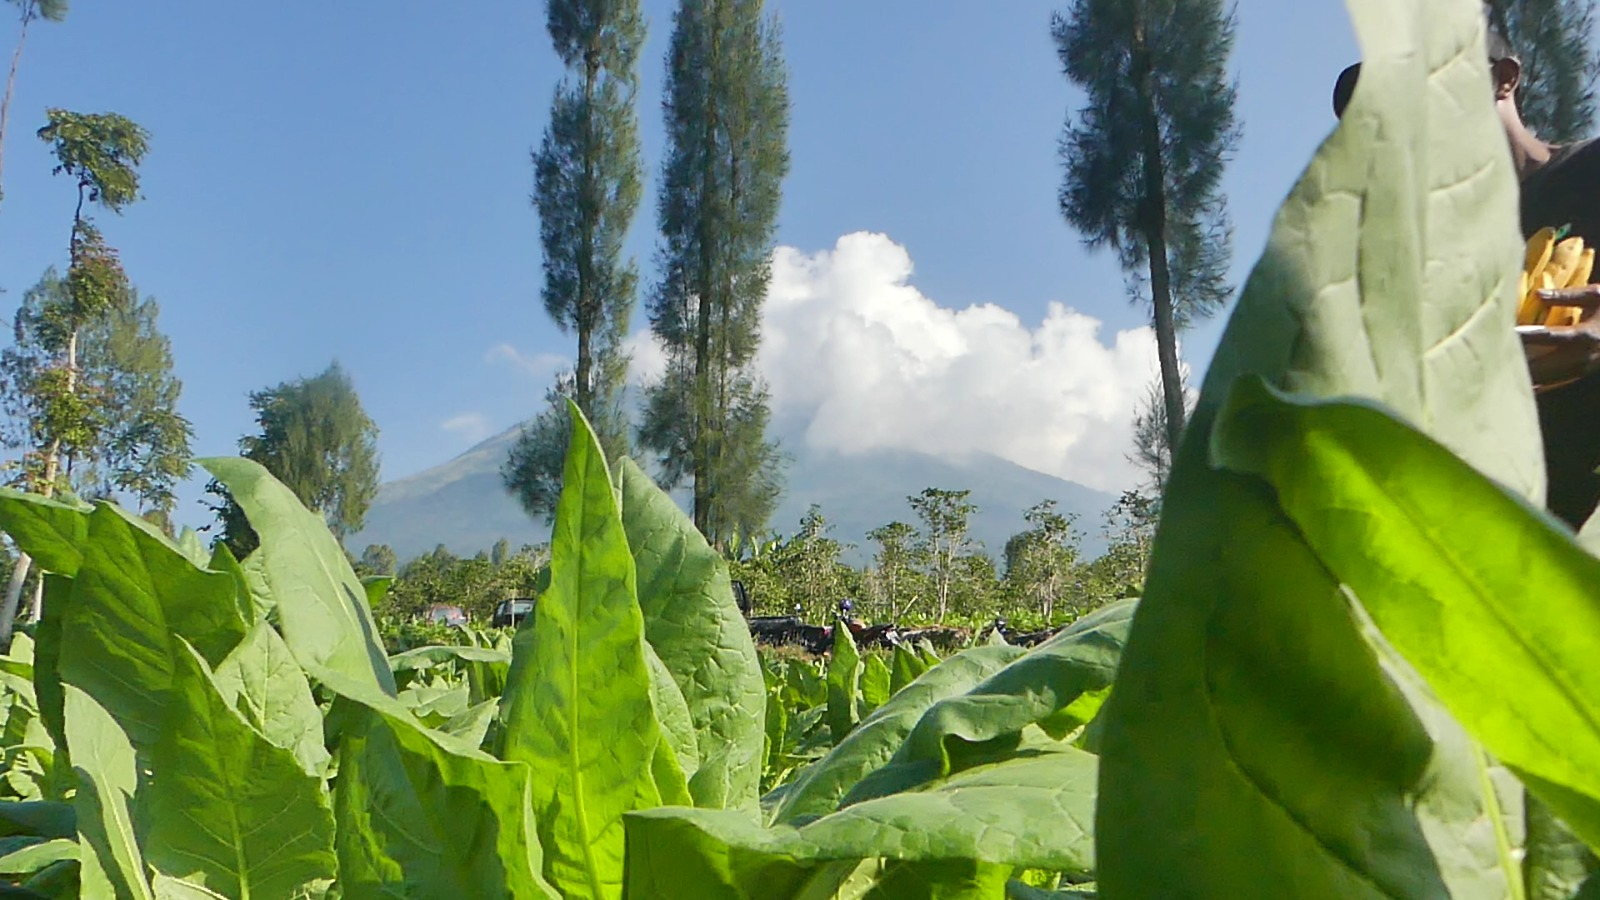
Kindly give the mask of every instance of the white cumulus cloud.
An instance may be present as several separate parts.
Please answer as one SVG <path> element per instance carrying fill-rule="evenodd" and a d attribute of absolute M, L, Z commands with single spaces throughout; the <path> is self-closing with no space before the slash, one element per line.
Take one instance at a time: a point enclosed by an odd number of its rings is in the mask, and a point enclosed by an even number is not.
<path fill-rule="evenodd" d="M 1011 311 L 990 303 L 958 310 L 941 307 L 910 284 L 913 263 L 906 249 L 881 234 L 855 233 L 840 238 L 833 249 L 809 254 L 785 246 L 776 250 L 758 363 L 770 386 L 775 416 L 807 422 L 803 438 L 810 447 L 848 453 L 879 449 L 909 449 L 952 458 L 985 451 L 1030 468 L 1102 489 L 1116 490 L 1138 479 L 1127 459 L 1134 415 L 1158 368 L 1153 332 L 1145 327 L 1102 337 L 1100 320 L 1052 302 L 1042 322 L 1032 328 Z"/>
<path fill-rule="evenodd" d="M 478 441 L 488 436 L 491 430 L 490 423 L 484 414 L 477 412 L 464 412 L 448 418 L 440 424 L 441 429 L 470 441 Z"/>
<path fill-rule="evenodd" d="M 1099 489 L 1114 491 L 1136 484 L 1140 476 L 1129 461 L 1134 417 L 1160 370 L 1153 332 L 1147 326 L 1102 336 L 1103 322 L 1062 304 L 1051 303 L 1042 322 L 1032 328 L 1004 307 L 987 302 L 958 310 L 941 306 L 911 284 L 913 265 L 908 251 L 883 234 L 860 232 L 840 237 L 832 249 L 809 254 L 789 246 L 776 249 L 757 364 L 769 385 L 774 416 L 788 442 L 798 437 L 810 448 L 847 454 L 892 449 L 919 451 L 954 460 L 980 452 Z M 647 330 L 627 338 L 633 384 L 653 384 L 665 370 L 665 355 Z"/>

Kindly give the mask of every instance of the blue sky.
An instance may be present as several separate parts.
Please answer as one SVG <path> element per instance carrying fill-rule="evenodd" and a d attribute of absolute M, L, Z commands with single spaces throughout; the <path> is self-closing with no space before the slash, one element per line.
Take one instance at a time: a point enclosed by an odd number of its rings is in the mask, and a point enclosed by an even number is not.
<path fill-rule="evenodd" d="M 48 106 L 123 113 L 150 129 L 153 148 L 143 169 L 145 201 L 100 222 L 140 290 L 160 300 L 200 455 L 229 454 L 252 425 L 246 392 L 319 370 L 336 356 L 348 368 L 381 432 L 384 477 L 395 479 L 435 464 L 535 412 L 554 360 L 572 352 L 541 311 L 537 218 L 529 203 L 530 149 L 539 140 L 560 69 L 549 47 L 542 2 L 490 0 L 465 7 L 403 0 L 262 4 L 85 0 L 60 25 L 35 25 L 23 60 L 6 151 L 0 234 L 0 313 L 7 317 L 47 265 L 62 263 L 74 196 L 67 180 L 51 177 L 47 148 L 32 136 Z M 944 312 L 987 303 L 1012 313 L 1024 332 L 1040 329 L 1054 302 L 1103 322 L 1100 341 L 1142 324 L 1109 254 L 1087 254 L 1057 212 L 1057 137 L 1077 97 L 1061 76 L 1047 29 L 1054 3 L 1036 0 L 768 0 L 783 24 L 792 100 L 791 167 L 777 240 L 802 256 L 831 250 L 842 235 L 879 232 L 909 257 L 915 294 Z M 1327 100 L 1333 76 L 1357 55 L 1343 5 L 1332 0 L 1241 0 L 1235 56 L 1245 137 L 1227 178 L 1238 277 L 1258 256 L 1278 202 L 1333 123 Z M 663 147 L 659 107 L 672 2 L 646 0 L 651 35 L 642 59 L 641 118 L 650 190 L 630 242 L 649 280 L 654 242 L 653 178 Z M 1186 336 L 1186 357 L 1202 369 L 1220 332 L 1222 318 Z M 8 54 L 16 23 L 4 22 L 0 42 Z M 197 517 L 192 489 L 180 516 Z"/>

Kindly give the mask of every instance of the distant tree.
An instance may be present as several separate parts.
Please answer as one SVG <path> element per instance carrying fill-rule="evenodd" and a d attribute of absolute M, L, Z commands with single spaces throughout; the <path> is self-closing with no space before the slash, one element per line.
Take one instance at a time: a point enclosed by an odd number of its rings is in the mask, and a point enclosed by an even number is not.
<path fill-rule="evenodd" d="M 40 298 L 29 326 L 34 362 L 27 380 L 13 382 L 13 387 L 31 394 L 22 404 L 31 407 L 29 443 L 22 460 L 23 484 L 30 489 L 50 497 L 61 485 L 75 455 L 95 444 L 100 430 L 94 405 L 81 389 L 80 338 L 83 330 L 129 301 L 132 290 L 118 257 L 84 210 L 89 203 L 118 214 L 140 197 L 138 167 L 148 149 L 148 133 L 127 118 L 114 114 L 84 114 L 51 108 L 37 136 L 50 145 L 57 162 L 53 172 L 73 179 L 78 189 L 68 249 L 69 260 L 64 295 Z M 31 558 L 21 553 L 0 606 L 0 649 L 8 647 Z M 42 581 L 36 581 L 31 613 L 36 620 L 41 613 Z"/>
<path fill-rule="evenodd" d="M 917 549 L 919 558 L 923 560 L 937 603 L 937 620 L 942 623 L 948 616 L 953 585 L 960 571 L 958 563 L 973 548 L 968 529 L 970 516 L 978 511 L 977 506 L 968 501 L 969 490 L 945 490 L 930 487 L 906 499 L 922 522 Z"/>
<path fill-rule="evenodd" d="M 905 522 L 895 521 L 869 531 L 867 537 L 877 545 L 874 555 L 872 573 L 872 583 L 876 589 L 878 602 L 890 621 L 895 621 L 915 606 L 924 595 L 922 590 L 923 582 L 919 575 L 919 559 L 918 536 L 916 529 Z"/>
<path fill-rule="evenodd" d="M 14 94 L 17 75 L 30 25 L 37 20 L 56 22 L 64 20 L 68 10 L 68 0 L 6 0 L 18 9 L 20 25 L 17 41 L 12 55 L 3 96 L 0 96 L 0 172 L 3 172 L 3 154 L 11 104 Z M 5 195 L 0 188 L 0 200 Z"/>
<path fill-rule="evenodd" d="M 386 544 L 369 544 L 363 552 L 359 560 L 359 566 L 369 574 L 391 576 L 396 573 L 398 564 L 397 557 L 393 548 Z"/>
<path fill-rule="evenodd" d="M 812 504 L 802 518 L 799 531 L 782 545 L 776 555 L 777 574 L 787 584 L 790 601 L 799 603 L 807 615 L 827 617 L 837 601 L 850 595 L 850 570 L 839 560 L 845 546 L 827 535 L 832 529 L 818 505 Z"/>
<path fill-rule="evenodd" d="M 994 561 L 988 554 L 979 550 L 973 550 L 955 558 L 950 588 L 950 607 L 952 611 L 965 616 L 991 616 L 999 611 L 997 602 L 1001 597 L 999 575 Z"/>
<path fill-rule="evenodd" d="M 490 556 L 491 563 L 497 567 L 504 565 L 510 556 L 510 547 L 509 540 L 502 536 L 493 546 Z"/>
<path fill-rule="evenodd" d="M 1116 503 L 1105 513 L 1102 531 L 1108 542 L 1107 550 L 1086 567 L 1086 591 L 1089 596 L 1102 601 L 1141 595 L 1158 522 L 1159 499 L 1135 490 L 1123 492 Z"/>
<path fill-rule="evenodd" d="M 649 387 L 639 441 L 658 456 L 666 486 L 692 481 L 694 525 L 716 546 L 722 547 L 732 533 L 761 531 L 781 491 L 783 459 L 765 433 L 769 420 L 767 391 L 754 368 L 783 181 L 789 169 L 787 142 L 789 103 L 778 27 L 763 12 L 762 0 L 680 0 L 670 42 L 665 103 L 667 142 L 658 198 L 662 277 L 649 300 L 651 328 L 669 359 L 662 380 Z"/>
<path fill-rule="evenodd" d="M 495 566 L 488 553 L 469 559 L 460 559 L 441 545 L 434 550 L 401 565 L 381 608 L 382 612 L 407 617 L 422 615 L 431 605 L 444 604 L 459 606 L 471 617 L 481 621 L 490 618 L 497 603 L 512 597 L 534 596 L 541 568 L 548 560 L 548 553 L 542 548 L 525 547 Z"/>
<path fill-rule="evenodd" d="M 1518 91 L 1518 108 L 1526 125 L 1545 139 L 1555 143 L 1568 143 L 1591 137 L 1595 111 L 1595 80 L 1600 71 L 1600 59 L 1594 39 L 1595 0 L 1494 0 L 1490 6 L 1500 18 L 1499 25 L 1522 64 L 1522 79 Z"/>
<path fill-rule="evenodd" d="M 568 74 L 555 91 L 549 125 L 534 159 L 535 177 L 534 204 L 540 216 L 545 309 L 559 327 L 576 336 L 576 362 L 547 393 L 544 409 L 519 437 L 503 468 L 503 479 L 531 516 L 552 519 L 571 424 L 565 402 L 570 396 L 591 423 L 609 459 L 628 454 L 627 426 L 622 404 L 628 361 L 623 345 L 636 301 L 637 271 L 633 261 L 623 259 L 623 244 L 640 200 L 642 178 L 636 109 L 637 59 L 647 31 L 637 0 L 547 0 L 547 29 Z"/>
<path fill-rule="evenodd" d="M 159 306 L 155 299 L 130 292 L 129 300 L 86 328 L 82 337 L 84 379 L 100 400 L 100 439 L 84 459 L 84 471 L 74 479 L 80 494 L 104 497 L 131 496 L 134 508 L 169 519 L 176 505 L 176 486 L 191 472 L 193 426 L 176 410 L 183 384 L 173 373 L 171 342 L 158 328 Z"/>
<path fill-rule="evenodd" d="M 1192 320 L 1212 315 L 1232 293 L 1225 277 L 1230 259 L 1231 229 L 1220 184 L 1224 166 L 1240 138 L 1233 111 L 1237 90 L 1226 73 L 1235 27 L 1234 14 L 1219 0 L 1072 0 L 1068 13 L 1053 15 L 1052 34 L 1067 78 L 1086 92 L 1086 106 L 1068 122 L 1059 150 L 1066 171 L 1059 198 L 1061 210 L 1089 247 L 1110 246 L 1116 251 L 1133 300 L 1150 302 L 1161 370 L 1168 447 L 1177 448 L 1184 424 L 1184 403 L 1176 336 Z"/>
<path fill-rule="evenodd" d="M 1054 500 L 1044 500 L 1029 509 L 1023 514 L 1029 528 L 1012 536 L 1005 545 L 1006 580 L 1014 597 L 1037 605 L 1046 622 L 1053 622 L 1059 604 L 1070 597 L 1076 582 L 1082 536 L 1075 529 L 1075 516 L 1058 512 Z"/>
<path fill-rule="evenodd" d="M 319 512 L 337 537 L 359 531 L 378 488 L 377 427 L 365 413 L 350 378 L 336 361 L 318 376 L 291 381 L 248 395 L 261 431 L 240 440 L 241 455 L 262 465 L 297 496 L 307 508 Z M 224 529 L 221 538 L 240 560 L 255 548 L 257 540 L 245 517 L 223 487 L 213 481 L 206 490 L 222 499 L 214 508 Z"/>

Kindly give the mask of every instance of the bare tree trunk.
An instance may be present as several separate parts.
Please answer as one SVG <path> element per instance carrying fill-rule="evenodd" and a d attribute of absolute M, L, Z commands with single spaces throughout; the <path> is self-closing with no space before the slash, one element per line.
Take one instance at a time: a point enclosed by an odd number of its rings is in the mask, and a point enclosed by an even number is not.
<path fill-rule="evenodd" d="M 699 250 L 700 263 L 695 330 L 694 413 L 694 431 L 691 450 L 693 457 L 693 520 L 696 527 L 707 540 L 718 546 L 719 535 L 714 533 L 712 472 L 713 432 L 710 373 L 711 359 L 711 332 L 714 272 L 713 255 L 714 226 L 706 220 L 710 213 L 707 208 L 713 197 L 713 179 L 708 162 L 702 162 Z M 708 161 L 716 144 L 716 136 L 719 125 L 714 100 L 706 116 L 704 136 Z M 709 67 L 713 73 L 720 64 L 718 32 L 712 29 Z"/>
<path fill-rule="evenodd" d="M 1143 120 L 1143 169 L 1144 189 L 1142 219 L 1144 235 L 1147 243 L 1152 295 L 1153 323 L 1156 334 L 1166 416 L 1166 436 L 1170 458 L 1175 458 L 1183 431 L 1185 412 L 1182 381 L 1176 345 L 1176 328 L 1166 236 L 1166 196 L 1160 125 L 1153 92 L 1153 67 L 1141 22 L 1136 22 L 1134 47 L 1136 88 Z"/>
<path fill-rule="evenodd" d="M 4 144 L 11 103 L 14 93 L 16 78 L 26 39 L 28 27 L 33 17 L 34 0 L 24 0 L 24 4 L 19 35 L 12 57 L 3 96 L 0 96 L 0 180 L 3 180 L 3 158 Z M 9 630 L 0 629 L 0 636 L 9 643 Z M 0 625 L 4 624 L 3 613 L 0 613 Z M 0 188 L 0 199 L 3 199 L 3 188 Z"/>
<path fill-rule="evenodd" d="M 21 591 L 31 564 L 31 558 L 25 553 L 20 553 L 7 586 L 4 601 L 0 603 L 0 653 L 9 651 L 15 626 L 15 621 L 20 601 Z"/>

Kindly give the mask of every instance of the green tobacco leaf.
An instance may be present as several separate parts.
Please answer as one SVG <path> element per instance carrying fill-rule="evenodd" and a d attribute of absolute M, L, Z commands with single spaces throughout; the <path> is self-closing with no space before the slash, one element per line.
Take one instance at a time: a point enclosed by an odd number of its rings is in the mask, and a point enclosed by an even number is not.
<path fill-rule="evenodd" d="M 336 799 L 340 887 L 345 898 L 434 897 L 557 897 L 555 891 L 540 877 L 541 857 L 529 804 L 528 770 L 522 765 L 496 761 L 483 754 L 460 754 L 441 746 L 415 725 L 365 708 L 357 708 L 341 740 Z"/>
<path fill-rule="evenodd" d="M 34 687 L 41 720 L 50 736 L 53 745 L 58 748 L 66 746 L 63 713 L 63 692 L 60 671 L 61 641 L 61 629 L 66 607 L 72 596 L 72 579 L 61 575 L 47 574 L 43 577 L 44 585 L 42 617 L 35 630 Z"/>
<path fill-rule="evenodd" d="M 624 458 L 616 464 L 617 483 L 622 493 L 623 523 L 636 567 L 639 603 L 644 613 L 647 639 L 672 674 L 688 706 L 697 736 L 699 764 L 689 784 L 697 806 L 754 808 L 759 790 L 763 731 L 764 684 L 753 640 L 734 598 L 725 560 L 713 550 L 670 496 L 658 489 L 631 459 Z"/>
<path fill-rule="evenodd" d="M 661 749 L 674 754 L 677 761 L 677 770 L 686 778 L 692 779 L 699 766 L 698 745 L 692 717 L 688 706 L 671 673 L 647 642 L 645 649 L 651 680 L 651 696 L 654 713 L 661 727 L 664 739 Z M 693 799 L 686 793 L 678 799 L 668 799 L 663 789 L 664 802 L 691 804 Z M 683 791 L 689 791 L 686 782 Z"/>
<path fill-rule="evenodd" d="M 78 783 L 74 804 L 83 873 L 83 897 L 123 900 L 152 900 L 152 894 L 144 873 L 144 862 L 128 806 L 138 784 L 134 751 L 128 739 L 114 719 L 90 695 L 70 684 L 64 690 L 65 730 Z"/>
<path fill-rule="evenodd" d="M 197 532 L 192 528 L 185 526 L 179 535 L 176 543 L 177 547 L 189 561 L 198 567 L 207 568 L 213 556 L 212 552 L 206 550 Z"/>
<path fill-rule="evenodd" d="M 149 523 L 115 506 L 102 504 L 90 517 L 88 544 L 82 567 L 92 568 L 103 577 L 116 572 L 120 590 L 146 592 L 159 603 L 169 632 L 190 642 L 211 665 L 221 661 L 243 638 L 247 627 L 233 602 L 235 586 L 231 576 L 210 571 L 184 557 L 178 549 Z"/>
<path fill-rule="evenodd" d="M 512 657 L 509 653 L 484 647 L 435 645 L 416 648 L 388 657 L 392 671 L 398 672 L 429 668 L 456 660 L 467 662 L 482 662 L 509 666 Z"/>
<path fill-rule="evenodd" d="M 1081 619 L 962 694 L 945 698 L 932 705 L 921 717 L 889 763 L 858 784 L 842 801 L 847 804 L 899 791 L 949 774 L 972 760 L 1009 752 L 1020 746 L 1023 729 L 1036 724 L 1058 741 L 1085 722 L 1074 714 L 1074 704 L 1084 697 L 1096 698 L 1112 684 L 1137 601 L 1127 600 L 1111 604 Z"/>
<path fill-rule="evenodd" d="M 482 748 L 487 738 L 488 732 L 497 718 L 499 711 L 499 702 L 497 698 L 480 702 L 446 721 L 438 730 L 457 740 L 462 747 Z"/>
<path fill-rule="evenodd" d="M 1493 791 L 1463 744 L 1436 740 L 1360 633 L 1332 577 L 1259 479 L 1211 469 L 1208 448 L 1217 412 L 1236 378 L 1255 373 L 1281 389 L 1313 396 L 1348 396 L 1380 401 L 1534 504 L 1542 501 L 1542 451 L 1526 362 L 1512 326 L 1520 261 L 1516 180 L 1490 88 L 1480 4 L 1472 0 L 1353 0 L 1348 4 L 1364 55 L 1360 85 L 1344 118 L 1287 198 L 1215 355 L 1169 480 L 1148 578 L 1111 696 L 1101 713 L 1100 890 L 1108 896 L 1359 898 L 1508 895 L 1514 880 L 1493 837 L 1448 850 L 1434 835 L 1462 833 L 1472 822 L 1495 819 Z M 1455 889 L 1497 879 L 1493 892 Z"/>
<path fill-rule="evenodd" d="M 366 590 L 322 518 L 304 507 L 292 492 L 256 462 L 239 458 L 213 458 L 196 460 L 229 490 L 261 541 L 244 565 L 248 577 L 253 565 L 277 614 L 284 638 L 307 673 L 340 694 L 381 705 L 380 696 L 394 697 L 395 685 L 366 600 Z"/>
<path fill-rule="evenodd" d="M 1296 400 L 1275 394 L 1258 381 L 1240 381 L 1220 416 L 1212 450 L 1221 463 L 1272 484 L 1281 509 L 1297 525 L 1322 563 L 1351 590 L 1386 638 L 1415 667 L 1454 715 L 1500 760 L 1532 777 L 1531 790 L 1548 783 L 1561 789 L 1541 797 L 1594 846 L 1600 846 L 1600 671 L 1592 665 L 1600 650 L 1600 560 L 1582 550 L 1551 517 L 1492 482 L 1437 443 L 1374 406 L 1352 403 Z"/>
<path fill-rule="evenodd" d="M 670 754 L 657 754 L 663 738 L 653 710 L 642 615 L 635 593 L 635 571 L 618 504 L 598 441 L 575 405 L 570 407 L 574 422 L 551 541 L 551 584 L 515 638 L 512 670 L 502 707 L 507 710 L 502 756 L 531 766 L 532 801 L 548 880 L 564 897 L 609 898 L 620 896 L 624 849 L 623 814 L 660 805 L 659 767 L 674 763 Z"/>
<path fill-rule="evenodd" d="M 860 721 L 859 699 L 862 667 L 860 654 L 849 629 L 842 619 L 837 619 L 833 629 L 833 640 L 826 671 L 827 699 L 826 720 L 835 745 L 841 742 Z"/>
<path fill-rule="evenodd" d="M 1005 866 L 1007 878 L 1012 867 L 1036 867 L 1082 875 L 1094 870 L 1094 845 L 1092 829 L 1097 761 L 1093 755 L 1069 749 L 973 770 L 922 792 L 907 793 L 865 802 L 800 826 L 761 827 L 743 812 L 663 808 L 629 815 L 629 890 L 634 896 L 671 896 L 671 884 L 693 884 L 707 896 L 778 898 L 801 896 L 824 863 L 882 858 L 917 864 L 964 860 Z"/>
<path fill-rule="evenodd" d="M 381 576 L 368 576 L 360 579 L 365 593 L 365 598 L 369 609 L 377 607 L 386 595 L 396 579 L 392 576 Z"/>
<path fill-rule="evenodd" d="M 469 686 L 470 703 L 477 704 L 503 695 L 511 660 L 511 650 L 477 646 L 437 646 L 418 647 L 389 658 L 392 671 L 397 674 L 428 669 L 452 662 L 459 662 L 465 670 Z"/>
<path fill-rule="evenodd" d="M 307 774 L 326 775 L 330 758 L 324 742 L 322 717 L 307 680 L 284 641 L 266 620 L 256 622 L 244 640 L 215 670 L 214 683 L 224 702 L 239 712 L 250 725 L 275 746 L 291 751 Z"/>
<path fill-rule="evenodd" d="M 212 553 L 207 568 L 230 575 L 234 579 L 236 603 L 242 620 L 247 623 L 252 623 L 265 615 L 266 610 L 258 607 L 256 599 L 252 593 L 250 580 L 243 567 L 228 548 L 226 543 L 218 542 Z"/>
<path fill-rule="evenodd" d="M 862 778 L 840 801 L 845 805 L 905 791 L 972 765 L 1004 758 L 1025 751 L 1030 730 L 1036 740 L 1059 741 L 1094 717 L 1109 689 L 1137 600 L 1113 603 L 1083 618 L 963 693 L 940 700 L 929 708 L 886 764 Z"/>
<path fill-rule="evenodd" d="M 234 585 L 230 576 L 197 568 L 175 549 L 134 524 L 126 512 L 104 504 L 91 513 L 86 552 L 61 616 L 59 678 L 88 692 L 115 717 L 142 756 L 156 742 L 173 680 L 173 636 L 185 638 L 209 660 L 220 661 L 242 638 L 246 630 L 234 603 Z"/>
<path fill-rule="evenodd" d="M 892 675 L 888 666 L 878 654 L 869 654 L 865 659 L 861 675 L 861 698 L 863 715 L 868 715 L 886 702 L 891 692 Z"/>
<path fill-rule="evenodd" d="M 0 856 L 0 875 L 27 875 L 41 870 L 54 863 L 66 860 L 77 860 L 79 856 L 79 845 L 75 840 L 63 839 L 54 839 L 35 843 L 9 851 Z"/>
<path fill-rule="evenodd" d="M 793 784 L 775 813 L 774 822 L 789 823 L 834 812 L 848 791 L 867 774 L 879 768 L 893 757 L 927 709 L 942 699 L 962 694 L 1022 656 L 1025 651 L 1015 647 L 981 647 L 961 652 L 933 668 L 891 698 L 821 760 L 805 770 Z"/>
<path fill-rule="evenodd" d="M 16 542 L 18 549 L 30 555 L 44 571 L 69 576 L 75 574 L 82 560 L 82 550 L 88 534 L 88 517 L 91 507 L 67 503 L 0 487 L 0 528 Z"/>
<path fill-rule="evenodd" d="M 291 897 L 335 876 L 334 825 L 329 800 L 319 778 L 306 772 L 292 751 L 273 745 L 254 730 L 217 690 L 199 652 L 182 645 L 174 655 L 174 678 L 169 714 L 151 758 L 152 777 L 140 789 L 141 844 L 149 865 L 167 877 L 199 886 L 225 897 Z"/>
<path fill-rule="evenodd" d="M 770 771 L 781 765 L 781 760 L 788 742 L 788 707 L 784 700 L 781 690 L 773 689 L 767 693 L 765 716 L 765 743 L 766 751 L 765 768 Z M 763 797 L 764 805 L 767 797 Z"/>
<path fill-rule="evenodd" d="M 904 644 L 896 644 L 894 648 L 891 673 L 890 695 L 896 694 L 914 681 L 931 667 Z"/>

